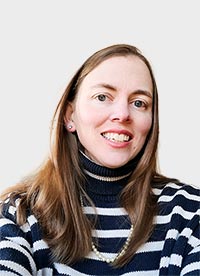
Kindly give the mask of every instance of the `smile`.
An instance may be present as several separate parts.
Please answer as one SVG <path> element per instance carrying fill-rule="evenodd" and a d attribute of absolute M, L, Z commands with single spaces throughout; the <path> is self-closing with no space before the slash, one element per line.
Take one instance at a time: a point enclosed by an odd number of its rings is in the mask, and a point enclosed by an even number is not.
<path fill-rule="evenodd" d="M 125 134 L 111 133 L 102 133 L 102 136 L 108 140 L 114 141 L 117 142 L 128 142 L 131 138 L 130 136 Z"/>

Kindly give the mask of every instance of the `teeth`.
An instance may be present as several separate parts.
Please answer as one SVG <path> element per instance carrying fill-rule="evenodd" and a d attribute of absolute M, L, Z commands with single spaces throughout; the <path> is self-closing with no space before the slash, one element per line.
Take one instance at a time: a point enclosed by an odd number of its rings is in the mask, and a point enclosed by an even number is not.
<path fill-rule="evenodd" d="M 118 142 L 125 142 L 129 141 L 130 137 L 129 136 L 124 134 L 110 133 L 103 133 L 103 135 L 106 139 Z"/>

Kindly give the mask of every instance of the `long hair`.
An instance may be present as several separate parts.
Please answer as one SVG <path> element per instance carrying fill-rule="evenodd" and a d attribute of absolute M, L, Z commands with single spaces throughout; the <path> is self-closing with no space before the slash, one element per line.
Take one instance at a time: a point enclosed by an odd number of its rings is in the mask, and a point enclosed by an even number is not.
<path fill-rule="evenodd" d="M 143 153 L 129 181 L 123 190 L 121 196 L 121 204 L 128 212 L 131 220 L 134 225 L 134 234 L 130 243 L 129 249 L 122 257 L 118 259 L 114 265 L 119 267 L 129 262 L 133 255 L 141 244 L 145 242 L 151 234 L 153 227 L 153 219 L 157 210 L 157 204 L 156 199 L 152 192 L 152 185 L 161 185 L 169 181 L 170 179 L 159 174 L 157 170 L 157 150 L 159 131 L 158 108 L 158 97 L 156 84 L 152 69 L 149 62 L 137 48 L 133 46 L 124 44 L 117 44 L 105 48 L 95 53 L 90 57 L 84 63 L 75 74 L 66 88 L 58 104 L 52 120 L 51 135 L 51 149 L 49 158 L 45 161 L 35 173 L 23 179 L 20 183 L 10 188 L 0 197 L 4 199 L 9 196 L 13 202 L 16 197 L 20 198 L 20 203 L 17 212 L 17 220 L 20 225 L 26 222 L 26 211 L 29 207 L 38 220 L 41 226 L 44 238 L 51 249 L 53 260 L 70 265 L 81 259 L 90 252 L 92 240 L 91 231 L 94 226 L 82 211 L 80 200 L 80 192 L 84 193 L 83 185 L 84 178 L 78 156 L 79 144 L 77 135 L 69 132 L 65 129 L 64 119 L 68 103 L 75 99 L 79 87 L 85 77 L 97 66 L 106 59 L 117 56 L 136 56 L 142 60 L 148 68 L 151 76 L 153 87 L 152 125 L 147 137 L 146 142 L 142 150 Z"/>

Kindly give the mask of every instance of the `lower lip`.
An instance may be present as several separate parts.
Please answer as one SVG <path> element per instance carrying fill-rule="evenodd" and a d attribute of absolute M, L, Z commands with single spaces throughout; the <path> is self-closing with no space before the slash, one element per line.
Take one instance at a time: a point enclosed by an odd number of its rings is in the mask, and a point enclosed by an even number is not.
<path fill-rule="evenodd" d="M 105 140 L 108 145 L 114 148 L 124 148 L 128 146 L 129 146 L 131 140 L 127 142 L 117 142 L 107 139 L 102 136 L 104 140 Z"/>

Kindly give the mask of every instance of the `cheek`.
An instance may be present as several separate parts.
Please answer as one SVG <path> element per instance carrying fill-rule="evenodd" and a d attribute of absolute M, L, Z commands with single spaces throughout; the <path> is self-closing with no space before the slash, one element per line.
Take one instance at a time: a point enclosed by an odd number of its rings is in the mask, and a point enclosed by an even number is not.
<path fill-rule="evenodd" d="M 82 129 L 82 128 L 86 129 L 87 128 L 89 130 L 91 128 L 99 125 L 101 121 L 101 117 L 99 115 L 95 110 L 95 112 L 90 108 L 91 109 L 80 110 L 80 109 L 75 112 L 73 118 L 73 120 L 75 124 L 76 128 Z"/>
<path fill-rule="evenodd" d="M 140 132 L 140 135 L 147 135 L 151 127 L 152 123 L 152 116 L 150 115 L 146 116 L 142 116 L 141 118 L 138 118 L 137 123 L 137 130 L 139 134 Z"/>

